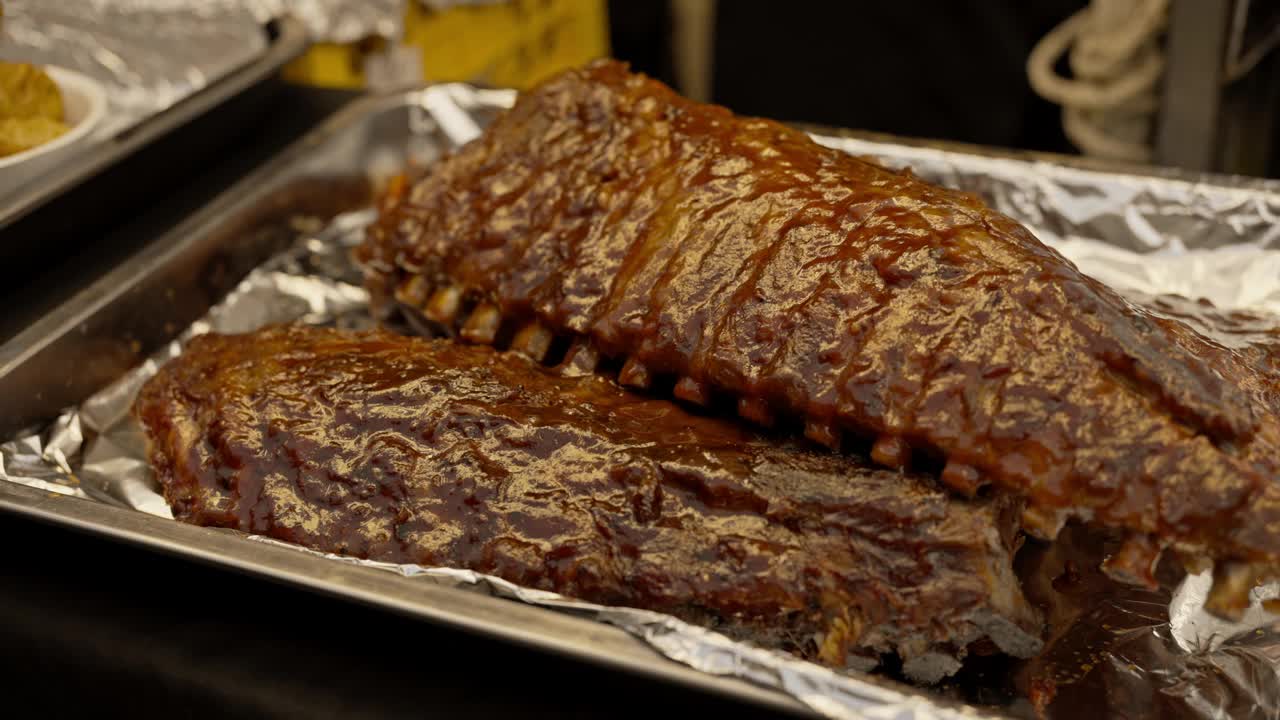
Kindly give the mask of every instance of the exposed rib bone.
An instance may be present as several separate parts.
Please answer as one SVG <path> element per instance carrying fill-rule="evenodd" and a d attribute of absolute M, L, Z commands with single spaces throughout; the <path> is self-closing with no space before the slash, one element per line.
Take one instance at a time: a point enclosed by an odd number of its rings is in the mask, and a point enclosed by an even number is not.
<path fill-rule="evenodd" d="M 978 470 L 970 465 L 952 460 L 948 460 L 942 472 L 941 479 L 944 484 L 956 491 L 971 497 L 975 496 L 985 482 Z"/>
<path fill-rule="evenodd" d="M 424 316 L 431 320 L 446 326 L 452 325 L 456 318 L 461 304 L 462 294 L 461 288 L 454 286 L 437 290 L 431 297 L 423 309 Z"/>
<path fill-rule="evenodd" d="M 1257 571 L 1251 564 L 1244 562 L 1220 562 L 1215 565 L 1213 576 L 1213 584 L 1205 601 L 1205 610 L 1225 620 L 1239 621 L 1250 604 L 1250 592 L 1257 583 Z"/>
<path fill-rule="evenodd" d="M 1049 510 L 1033 506 L 1027 506 L 1021 514 L 1023 528 L 1031 535 L 1042 540 L 1051 541 L 1055 539 L 1072 514 L 1068 509 Z"/>
<path fill-rule="evenodd" d="M 1124 541 L 1118 551 L 1105 559 L 1101 567 L 1108 576 L 1118 581 L 1152 590 L 1159 589 L 1159 584 L 1155 575 L 1155 570 L 1164 549 L 1149 536 L 1133 532 Z"/>
<path fill-rule="evenodd" d="M 708 405 L 710 401 L 710 389 L 706 384 L 686 376 L 680 378 L 676 383 L 673 390 L 674 395 L 680 399 L 701 406 Z"/>
<path fill-rule="evenodd" d="M 517 333 L 512 342 L 511 349 L 524 354 L 538 362 L 542 362 L 551 346 L 554 336 L 546 327 L 537 322 L 532 322 L 525 326 Z"/>
<path fill-rule="evenodd" d="M 879 436 L 871 447 L 871 457 L 877 463 L 894 468 L 905 468 L 910 460 L 910 449 L 906 442 L 899 436 L 886 433 Z"/>
<path fill-rule="evenodd" d="M 628 359 L 624 364 L 619 374 L 618 379 L 622 385 L 640 389 L 647 389 L 650 387 L 652 380 L 650 373 L 647 367 L 633 357 Z"/>
<path fill-rule="evenodd" d="M 409 278 L 398 286 L 395 291 L 395 299 L 402 304 L 416 308 L 422 308 L 431 291 L 424 277 L 420 275 L 416 275 Z"/>
<path fill-rule="evenodd" d="M 599 353 L 589 341 L 584 339 L 578 339 L 573 341 L 563 360 L 558 367 L 559 372 L 564 375 L 572 377 L 590 374 L 595 371 L 599 363 Z"/>
<path fill-rule="evenodd" d="M 814 442 L 836 451 L 840 450 L 841 440 L 841 432 L 831 421 L 810 419 L 805 422 L 804 432 L 805 437 Z"/>
<path fill-rule="evenodd" d="M 498 308 L 490 304 L 481 304 L 474 309 L 464 324 L 461 333 L 462 337 L 467 341 L 479 344 L 492 345 L 501 327 L 502 319 Z"/>

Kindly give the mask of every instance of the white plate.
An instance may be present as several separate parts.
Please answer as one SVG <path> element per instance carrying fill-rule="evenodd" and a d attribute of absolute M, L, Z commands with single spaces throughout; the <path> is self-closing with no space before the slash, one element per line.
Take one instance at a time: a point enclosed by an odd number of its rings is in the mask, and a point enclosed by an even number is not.
<path fill-rule="evenodd" d="M 69 127 L 68 131 L 53 140 L 23 152 L 0 158 L 0 194 L 6 194 L 20 189 L 22 185 L 70 157 L 76 149 L 82 147 L 105 116 L 107 107 L 106 94 L 100 83 L 80 73 L 54 66 L 45 66 L 45 70 L 61 91 L 64 105 L 64 121 Z"/>

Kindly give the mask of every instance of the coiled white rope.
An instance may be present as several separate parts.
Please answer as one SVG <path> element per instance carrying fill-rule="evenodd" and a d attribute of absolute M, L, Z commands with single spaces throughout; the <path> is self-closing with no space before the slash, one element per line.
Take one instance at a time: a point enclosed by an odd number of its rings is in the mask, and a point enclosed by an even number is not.
<path fill-rule="evenodd" d="M 1089 5 L 1052 30 L 1034 48 L 1027 59 L 1027 76 L 1036 94 L 1063 107 L 1063 127 L 1068 138 L 1086 155 L 1127 161 L 1148 162 L 1152 155 L 1151 140 L 1153 121 L 1158 105 L 1159 84 L 1165 64 L 1160 41 L 1167 24 L 1169 0 L 1091 0 Z M 1069 50 L 1069 62 L 1074 78 L 1063 78 L 1053 70 L 1059 58 Z"/>

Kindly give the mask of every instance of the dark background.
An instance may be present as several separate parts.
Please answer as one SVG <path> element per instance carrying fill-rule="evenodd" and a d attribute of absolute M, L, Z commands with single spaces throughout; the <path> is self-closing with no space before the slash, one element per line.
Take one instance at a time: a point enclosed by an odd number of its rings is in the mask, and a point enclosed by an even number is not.
<path fill-rule="evenodd" d="M 891 2 L 839 2 L 812 0 L 721 0 L 715 20 L 712 100 L 742 113 L 778 119 L 1006 147 L 1074 153 L 1061 130 L 1059 108 L 1033 95 L 1023 67 L 1033 44 L 1057 24 L 1085 5 L 1084 0 L 956 0 L 895 0 Z M 612 0 L 609 5 L 613 54 L 637 69 L 678 87 L 668 36 L 672 21 L 667 3 Z"/>

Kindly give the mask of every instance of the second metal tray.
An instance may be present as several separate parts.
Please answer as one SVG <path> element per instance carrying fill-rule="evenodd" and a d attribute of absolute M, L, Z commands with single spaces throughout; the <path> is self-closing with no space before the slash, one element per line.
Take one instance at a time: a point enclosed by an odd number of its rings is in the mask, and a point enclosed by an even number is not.
<path fill-rule="evenodd" d="M 108 138 L 95 142 L 63 166 L 48 173 L 6 198 L 0 213 L 0 231 L 4 229 L 61 195 L 85 182 L 156 140 L 274 76 L 289 62 L 305 50 L 308 40 L 306 28 L 296 19 L 285 16 L 263 27 L 269 41 L 266 51 L 253 62 L 229 74 L 165 110 Z"/>

